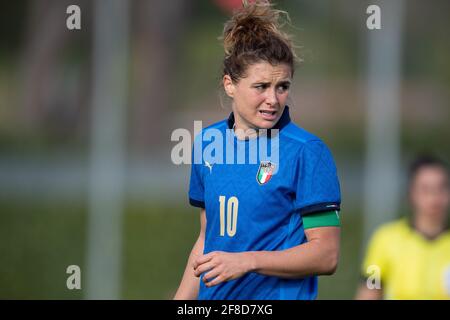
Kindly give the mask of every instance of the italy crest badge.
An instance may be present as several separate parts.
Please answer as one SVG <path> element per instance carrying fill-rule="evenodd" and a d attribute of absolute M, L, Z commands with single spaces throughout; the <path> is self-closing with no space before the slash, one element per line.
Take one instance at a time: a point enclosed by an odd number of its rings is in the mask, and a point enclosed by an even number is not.
<path fill-rule="evenodd" d="M 257 182 L 261 185 L 266 184 L 271 178 L 273 174 L 275 168 L 275 164 L 269 161 L 261 161 L 257 174 L 256 178 Z"/>

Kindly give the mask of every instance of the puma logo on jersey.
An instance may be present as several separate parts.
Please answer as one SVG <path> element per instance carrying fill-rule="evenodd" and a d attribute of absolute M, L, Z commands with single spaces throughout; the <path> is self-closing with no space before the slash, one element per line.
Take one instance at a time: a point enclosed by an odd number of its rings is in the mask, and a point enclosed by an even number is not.
<path fill-rule="evenodd" d="M 210 173 L 212 173 L 212 166 L 215 164 L 210 164 L 209 162 L 205 160 L 205 165 L 208 169 L 209 167 Z"/>

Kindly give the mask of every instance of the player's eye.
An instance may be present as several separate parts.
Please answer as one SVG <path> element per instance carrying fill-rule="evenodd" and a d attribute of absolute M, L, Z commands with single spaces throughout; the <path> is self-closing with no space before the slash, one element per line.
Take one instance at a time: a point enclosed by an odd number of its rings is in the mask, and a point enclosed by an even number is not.
<path fill-rule="evenodd" d="M 282 93 L 289 90 L 290 86 L 289 84 L 282 84 L 284 85 L 280 85 L 278 88 L 278 90 L 281 94 Z"/>
<path fill-rule="evenodd" d="M 259 91 L 263 91 L 268 88 L 268 85 L 266 84 L 258 84 L 257 86 L 256 84 L 254 88 L 258 90 Z"/>

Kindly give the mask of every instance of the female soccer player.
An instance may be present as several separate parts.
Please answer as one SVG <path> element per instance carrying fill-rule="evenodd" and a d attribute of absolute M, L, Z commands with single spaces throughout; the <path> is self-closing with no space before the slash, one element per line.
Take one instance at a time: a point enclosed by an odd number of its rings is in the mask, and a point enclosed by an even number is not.
<path fill-rule="evenodd" d="M 280 30 L 280 19 L 285 12 L 276 10 L 265 0 L 249 4 L 244 0 L 244 8 L 235 14 L 225 25 L 223 36 L 225 55 L 223 63 L 223 88 L 232 101 L 232 112 L 228 119 L 204 129 L 196 139 L 193 150 L 194 158 L 199 154 L 207 153 L 207 140 L 221 132 L 223 139 L 214 140 L 222 147 L 223 158 L 229 160 L 241 151 L 250 158 L 255 157 L 255 162 L 246 159 L 244 163 L 205 160 L 192 163 L 189 197 L 191 205 L 201 208 L 201 224 L 200 233 L 190 255 L 182 280 L 174 299 L 314 299 L 317 295 L 317 275 L 330 275 L 335 272 L 339 257 L 340 225 L 338 213 L 340 206 L 340 188 L 335 166 L 331 153 L 321 140 L 292 123 L 286 103 L 293 76 L 296 57 L 292 44 L 287 35 Z M 264 140 L 279 157 L 277 162 L 260 153 L 255 153 L 255 143 Z M 262 135 L 265 129 L 272 129 L 267 135 Z"/>

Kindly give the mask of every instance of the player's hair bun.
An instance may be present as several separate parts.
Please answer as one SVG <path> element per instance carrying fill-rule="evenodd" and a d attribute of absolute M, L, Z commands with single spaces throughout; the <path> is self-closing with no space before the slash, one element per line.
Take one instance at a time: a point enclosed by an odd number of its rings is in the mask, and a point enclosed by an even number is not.
<path fill-rule="evenodd" d="M 274 9 L 272 4 L 266 0 L 257 0 L 250 3 L 245 0 L 243 0 L 243 8 L 235 12 L 231 19 L 225 23 L 222 37 L 225 54 L 223 73 L 230 75 L 234 82 L 243 76 L 248 65 L 262 60 L 274 64 L 285 63 L 291 66 L 292 72 L 294 72 L 294 62 L 298 59 L 295 53 L 293 44 L 289 36 L 280 30 L 289 18 L 287 12 Z"/>

